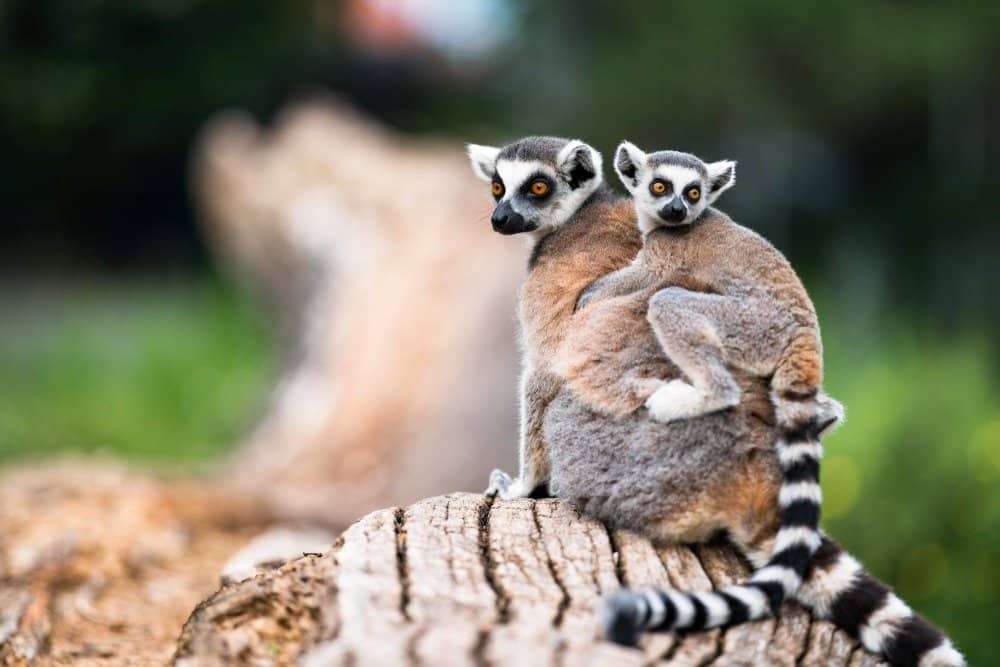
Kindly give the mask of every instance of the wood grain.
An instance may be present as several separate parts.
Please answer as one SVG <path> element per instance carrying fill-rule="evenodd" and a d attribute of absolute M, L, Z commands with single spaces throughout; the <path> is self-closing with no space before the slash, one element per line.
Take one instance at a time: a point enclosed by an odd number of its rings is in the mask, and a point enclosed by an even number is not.
<path fill-rule="evenodd" d="M 606 643 L 597 636 L 594 612 L 601 595 L 620 586 L 670 586 L 705 590 L 747 578 L 749 569 L 729 546 L 656 546 L 635 533 L 612 530 L 557 500 L 494 501 L 477 494 L 456 494 L 426 499 L 409 507 L 378 510 L 351 526 L 329 552 L 296 560 L 281 569 L 229 587 L 202 603 L 189 619 L 180 638 L 175 663 L 186 666 L 240 663 L 323 665 L 498 665 L 511 662 L 528 665 L 875 665 L 880 662 L 828 622 L 812 619 L 800 605 L 786 604 L 779 618 L 680 637 L 666 634 L 645 636 L 640 649 L 627 649 Z"/>

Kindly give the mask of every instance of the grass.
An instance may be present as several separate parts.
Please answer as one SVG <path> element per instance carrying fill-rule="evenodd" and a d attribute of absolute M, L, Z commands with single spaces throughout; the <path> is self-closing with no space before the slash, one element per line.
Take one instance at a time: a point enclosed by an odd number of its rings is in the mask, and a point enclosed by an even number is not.
<path fill-rule="evenodd" d="M 11 314 L 0 321 L 0 462 L 63 453 L 107 454 L 136 461 L 181 465 L 199 464 L 221 456 L 250 424 L 255 411 L 264 398 L 273 365 L 264 323 L 230 288 L 212 279 L 173 281 L 141 281 L 124 284 L 90 283 L 0 291 L 3 312 Z"/>
<path fill-rule="evenodd" d="M 829 391 L 848 405 L 847 425 L 826 440 L 823 473 L 825 529 L 860 559 L 879 578 L 894 586 L 913 607 L 944 627 L 975 664 L 987 664 L 998 650 L 993 628 L 1000 599 L 1000 397 L 995 348 L 989 338 L 972 335 L 917 334 L 907 322 L 883 323 L 879 331 L 853 332 L 835 325 L 825 327 Z"/>

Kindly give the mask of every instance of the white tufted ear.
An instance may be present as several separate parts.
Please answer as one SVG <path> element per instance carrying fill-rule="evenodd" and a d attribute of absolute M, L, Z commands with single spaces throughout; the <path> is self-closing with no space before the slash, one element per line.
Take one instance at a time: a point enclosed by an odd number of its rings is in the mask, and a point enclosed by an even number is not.
<path fill-rule="evenodd" d="M 601 154 L 591 146 L 580 140 L 571 140 L 559 152 L 556 159 L 557 168 L 567 181 L 571 189 L 575 190 L 583 186 L 594 186 L 602 181 L 602 168 L 603 160 Z"/>
<path fill-rule="evenodd" d="M 501 149 L 497 147 L 473 144 L 466 144 L 467 151 L 473 170 L 477 177 L 487 182 L 491 182 L 496 174 L 496 159 Z"/>
<path fill-rule="evenodd" d="M 729 160 L 720 161 L 706 164 L 708 175 L 709 192 L 707 199 L 707 203 L 711 204 L 723 192 L 735 184 L 735 172 L 736 162 Z"/>
<path fill-rule="evenodd" d="M 647 161 L 647 155 L 633 144 L 627 141 L 623 141 L 616 150 L 614 164 L 616 172 L 623 183 L 630 190 L 638 185 L 638 174 L 645 168 Z"/>

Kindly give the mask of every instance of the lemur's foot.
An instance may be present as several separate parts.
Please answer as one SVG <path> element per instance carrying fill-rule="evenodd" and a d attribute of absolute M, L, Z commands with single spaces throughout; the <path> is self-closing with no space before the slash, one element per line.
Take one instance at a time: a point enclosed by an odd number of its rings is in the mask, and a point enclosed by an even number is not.
<path fill-rule="evenodd" d="M 645 405 L 653 419 L 664 423 L 684 419 L 688 419 L 731 407 L 739 402 L 739 394 L 735 398 L 725 397 L 714 397 L 684 381 L 675 379 L 663 385 L 648 398 Z"/>
<path fill-rule="evenodd" d="M 503 499 L 523 498 L 530 497 L 535 488 L 531 485 L 526 485 L 521 478 L 512 478 L 502 470 L 494 469 L 490 476 L 489 485 L 484 495 L 496 497 Z"/>
<path fill-rule="evenodd" d="M 816 437 L 823 437 L 837 428 L 845 420 L 845 411 L 842 403 L 821 392 L 812 397 L 800 400 L 774 397 L 773 401 L 778 422 L 791 428 L 806 427 L 810 430 L 815 429 Z"/>

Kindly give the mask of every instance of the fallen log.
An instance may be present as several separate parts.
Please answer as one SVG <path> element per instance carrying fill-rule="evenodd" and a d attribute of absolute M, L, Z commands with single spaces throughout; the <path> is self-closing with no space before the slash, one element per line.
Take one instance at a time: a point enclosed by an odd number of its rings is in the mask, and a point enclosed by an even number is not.
<path fill-rule="evenodd" d="M 877 665 L 880 661 L 828 622 L 815 620 L 798 604 L 786 603 L 779 618 L 680 637 L 666 634 L 648 635 L 638 651 L 603 642 L 595 633 L 594 608 L 602 593 L 621 587 L 657 585 L 704 590 L 747 578 L 748 568 L 729 546 L 656 546 L 637 534 L 610 529 L 557 500 L 495 501 L 479 495 L 456 494 L 423 500 L 409 507 L 378 510 L 352 525 L 326 554 L 306 554 L 278 569 L 223 588 L 196 607 L 182 631 L 173 662 L 184 667 L 217 664 L 388 665 L 485 665 L 511 662 L 526 665 L 709 665 Z"/>

